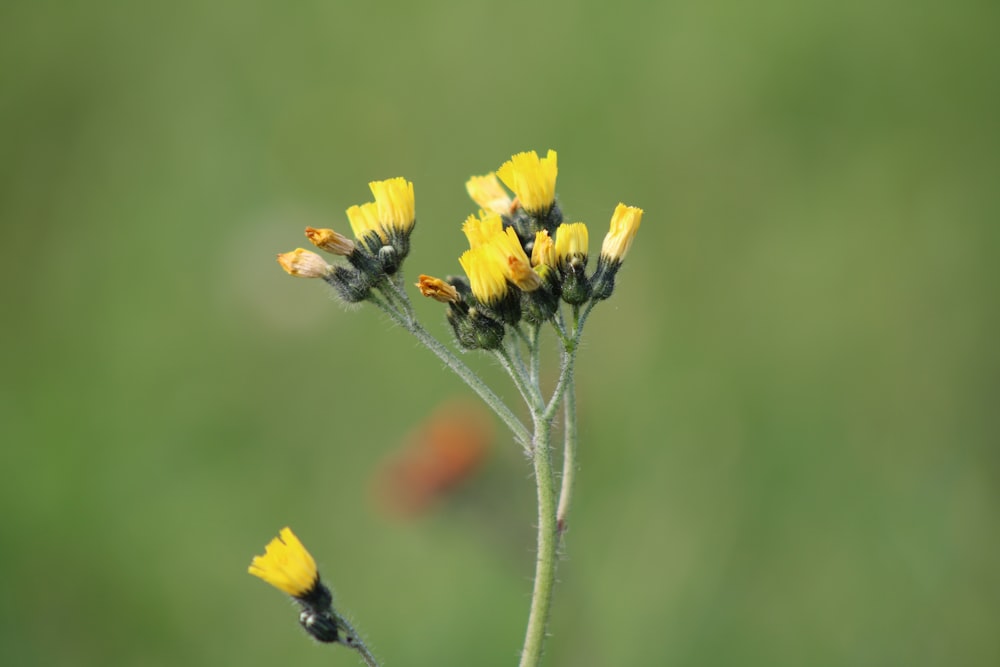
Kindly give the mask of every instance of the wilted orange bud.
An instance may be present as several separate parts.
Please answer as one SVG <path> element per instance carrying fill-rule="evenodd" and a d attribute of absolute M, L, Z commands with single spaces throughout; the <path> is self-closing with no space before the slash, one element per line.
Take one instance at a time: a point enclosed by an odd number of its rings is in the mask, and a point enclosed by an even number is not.
<path fill-rule="evenodd" d="M 284 270 L 292 276 L 307 278 L 322 278 L 328 275 L 333 269 L 323 258 L 312 252 L 299 248 L 291 252 L 279 254 L 277 260 Z"/>
<path fill-rule="evenodd" d="M 306 227 L 305 234 L 316 247 L 330 253 L 342 256 L 350 255 L 355 249 L 355 242 L 331 229 L 317 229 L 310 227 Z"/>
<path fill-rule="evenodd" d="M 420 275 L 416 284 L 422 295 L 443 303 L 455 303 L 459 301 L 460 297 L 458 291 L 451 285 L 441 279 L 426 275 Z"/>

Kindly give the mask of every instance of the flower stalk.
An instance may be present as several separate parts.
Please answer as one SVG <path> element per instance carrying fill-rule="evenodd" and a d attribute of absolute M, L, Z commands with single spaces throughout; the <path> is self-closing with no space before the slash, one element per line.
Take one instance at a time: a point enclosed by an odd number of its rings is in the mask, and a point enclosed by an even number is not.
<path fill-rule="evenodd" d="M 583 222 L 566 223 L 556 198 L 557 156 L 552 150 L 542 159 L 534 151 L 516 154 L 495 172 L 471 178 L 466 191 L 483 210 L 464 221 L 463 230 L 471 246 L 458 260 L 466 275 L 443 279 L 421 274 L 417 287 L 422 295 L 443 303 L 458 346 L 466 351 L 491 352 L 512 379 L 531 421 L 531 430 L 465 361 L 418 322 L 405 286 L 402 265 L 410 249 L 410 237 L 416 222 L 412 183 L 400 178 L 369 183 L 375 201 L 346 210 L 354 241 L 331 229 L 306 228 L 306 235 L 317 248 L 345 259 L 347 264 L 330 265 L 318 255 L 301 249 L 279 255 L 279 263 L 292 276 L 323 279 L 348 303 L 369 302 L 413 336 L 471 388 L 506 425 L 531 462 L 537 493 L 537 547 L 534 583 L 520 667 L 537 667 L 541 662 L 552 603 L 558 558 L 572 498 L 579 444 L 574 368 L 585 321 L 596 304 L 612 296 L 617 274 L 638 230 L 643 210 L 620 203 L 615 210 L 594 271 L 588 272 L 589 231 Z M 357 650 L 368 667 L 378 665 L 350 623 L 332 608 L 332 593 L 321 583 L 312 558 L 287 527 L 251 565 L 250 572 L 290 594 L 303 608 L 299 623 L 319 641 L 340 643 Z M 542 330 L 549 324 L 561 349 L 558 380 L 548 393 L 542 388 Z M 554 472 L 552 434 L 560 407 L 563 415 L 561 473 Z"/>

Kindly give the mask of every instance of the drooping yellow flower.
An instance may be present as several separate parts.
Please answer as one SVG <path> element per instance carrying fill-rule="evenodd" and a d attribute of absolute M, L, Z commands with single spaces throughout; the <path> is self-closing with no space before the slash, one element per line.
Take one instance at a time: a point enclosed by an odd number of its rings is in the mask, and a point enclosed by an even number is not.
<path fill-rule="evenodd" d="M 350 224 L 356 238 L 361 240 L 371 233 L 376 233 L 383 243 L 387 241 L 387 236 L 385 231 L 380 223 L 377 204 L 373 202 L 369 202 L 362 205 L 354 205 L 347 209 L 346 213 Z"/>
<path fill-rule="evenodd" d="M 504 274 L 507 279 L 523 291 L 530 292 L 541 286 L 541 278 L 533 271 L 529 260 L 513 227 L 508 227 L 505 231 L 492 237 L 489 243 L 489 247 L 493 248 L 500 254 L 500 261 L 504 268 Z"/>
<path fill-rule="evenodd" d="M 560 267 L 575 259 L 586 262 L 588 252 L 589 236 L 587 227 L 583 222 L 576 223 L 562 223 L 556 231 L 555 248 L 556 261 Z"/>
<path fill-rule="evenodd" d="M 307 278 L 323 278 L 330 274 L 333 269 L 322 257 L 315 253 L 304 249 L 299 248 L 291 252 L 277 254 L 277 260 L 284 270 L 292 276 Z"/>
<path fill-rule="evenodd" d="M 456 288 L 450 284 L 438 278 L 426 275 L 420 275 L 416 284 L 422 295 L 443 303 L 455 303 L 459 301 L 460 297 Z"/>
<path fill-rule="evenodd" d="M 496 173 L 500 180 L 516 194 L 521 205 L 528 212 L 534 214 L 544 214 L 553 206 L 555 198 L 555 186 L 557 175 L 557 152 L 549 149 L 546 157 L 540 159 L 535 151 L 518 153 L 500 167 Z"/>
<path fill-rule="evenodd" d="M 414 190 L 413 184 L 402 177 L 398 177 L 380 181 L 369 182 L 369 186 L 375 199 L 378 221 L 385 230 L 395 230 L 406 233 L 413 228 L 415 221 Z"/>
<path fill-rule="evenodd" d="M 325 228 L 317 229 L 310 227 L 305 227 L 305 234 L 314 245 L 318 248 L 336 255 L 345 256 L 350 255 L 355 249 L 355 243 L 350 239 L 340 234 L 334 230 Z"/>
<path fill-rule="evenodd" d="M 503 225 L 501 217 L 498 214 L 481 211 L 479 216 L 470 215 L 463 225 L 462 229 L 468 240 L 471 248 L 476 248 L 486 244 L 495 236 L 503 232 Z"/>
<path fill-rule="evenodd" d="M 635 237 L 641 222 L 643 210 L 636 207 L 628 206 L 620 202 L 613 213 L 610 225 L 610 229 L 603 242 L 600 256 L 608 261 L 621 262 L 627 253 Z"/>
<path fill-rule="evenodd" d="M 315 561 L 289 527 L 285 527 L 266 547 L 265 554 L 254 557 L 248 569 L 249 573 L 262 579 L 273 586 L 296 598 L 305 598 L 319 585 L 319 576 Z"/>
<path fill-rule="evenodd" d="M 554 242 L 546 229 L 536 232 L 535 239 L 532 251 L 531 262 L 532 267 L 536 267 L 540 265 L 546 265 L 552 267 L 556 267 L 555 252 L 555 246 Z"/>
<path fill-rule="evenodd" d="M 495 248 L 485 245 L 465 251 L 459 258 L 459 262 L 469 279 L 470 287 L 476 298 L 488 305 L 496 304 L 504 298 L 508 292 L 508 286 L 506 278 L 506 267 L 502 256 Z"/>
<path fill-rule="evenodd" d="M 509 195 L 500 183 L 495 172 L 481 176 L 473 176 L 466 182 L 466 189 L 473 201 L 483 209 L 501 215 L 510 215 L 513 203 Z"/>

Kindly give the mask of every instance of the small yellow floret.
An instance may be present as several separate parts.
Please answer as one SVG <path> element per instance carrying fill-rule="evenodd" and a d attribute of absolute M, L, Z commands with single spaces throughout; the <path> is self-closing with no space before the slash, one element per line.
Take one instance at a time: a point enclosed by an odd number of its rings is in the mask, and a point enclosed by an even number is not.
<path fill-rule="evenodd" d="M 475 203 L 484 209 L 500 215 L 510 215 L 513 205 L 512 199 L 500 183 L 494 171 L 486 175 L 471 177 L 465 185 L 468 193 Z"/>
<path fill-rule="evenodd" d="M 381 181 L 374 181 L 368 184 L 375 199 L 378 219 L 383 228 L 407 232 L 411 230 L 415 222 L 414 189 L 412 182 L 408 182 L 405 178 L 398 177 Z"/>
<path fill-rule="evenodd" d="M 496 172 L 500 180 L 516 194 L 522 207 L 530 213 L 537 214 L 546 213 L 553 205 L 555 198 L 555 186 L 557 175 L 557 152 L 549 149 L 546 157 L 540 159 L 535 151 L 518 153 L 500 167 Z"/>
<path fill-rule="evenodd" d="M 333 269 L 322 257 L 313 252 L 300 248 L 290 252 L 277 254 L 277 260 L 284 270 L 292 276 L 307 278 L 321 278 L 327 276 Z"/>
<path fill-rule="evenodd" d="M 486 244 L 495 236 L 503 232 L 503 225 L 501 217 L 497 214 L 480 211 L 479 217 L 472 215 L 469 216 L 463 225 L 462 229 L 467 237 L 471 248 L 476 248 Z"/>
<path fill-rule="evenodd" d="M 609 260 L 621 262 L 627 253 L 636 235 L 642 219 L 643 209 L 629 206 L 619 202 L 612 216 L 610 230 L 603 241 L 601 255 Z"/>
<path fill-rule="evenodd" d="M 302 597 L 309 593 L 318 583 L 319 577 L 315 561 L 289 527 L 285 527 L 279 532 L 279 537 L 275 538 L 268 544 L 264 555 L 254 557 L 248 569 L 249 573 L 262 579 L 273 586 L 294 597 Z"/>
<path fill-rule="evenodd" d="M 536 234 L 531 257 L 531 265 L 535 267 L 543 264 L 552 267 L 556 266 L 555 253 L 555 247 L 554 242 L 549 234 L 547 230 L 539 230 Z"/>

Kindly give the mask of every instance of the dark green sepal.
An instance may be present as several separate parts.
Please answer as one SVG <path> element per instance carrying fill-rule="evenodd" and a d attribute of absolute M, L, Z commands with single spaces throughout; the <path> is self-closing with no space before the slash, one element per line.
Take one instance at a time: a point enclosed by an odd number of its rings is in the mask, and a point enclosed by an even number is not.
<path fill-rule="evenodd" d="M 567 303 L 573 305 L 580 305 L 586 302 L 591 297 L 591 285 L 585 273 L 586 262 L 575 258 L 567 263 L 562 273 L 562 299 Z"/>
<path fill-rule="evenodd" d="M 621 266 L 622 261 L 608 260 L 602 256 L 598 260 L 597 267 L 594 274 L 591 279 L 592 289 L 591 298 L 595 301 L 605 300 L 612 295 L 615 285 L 615 281 L 616 275 Z"/>
<path fill-rule="evenodd" d="M 325 643 L 333 643 L 339 641 L 338 626 L 331 610 L 318 611 L 304 607 L 299 616 L 299 622 L 306 632 L 319 641 Z"/>
<path fill-rule="evenodd" d="M 369 275 L 355 268 L 340 265 L 335 267 L 332 273 L 324 277 L 325 281 L 336 289 L 340 297 L 349 303 L 355 303 L 363 301 L 371 294 L 372 279 Z"/>

